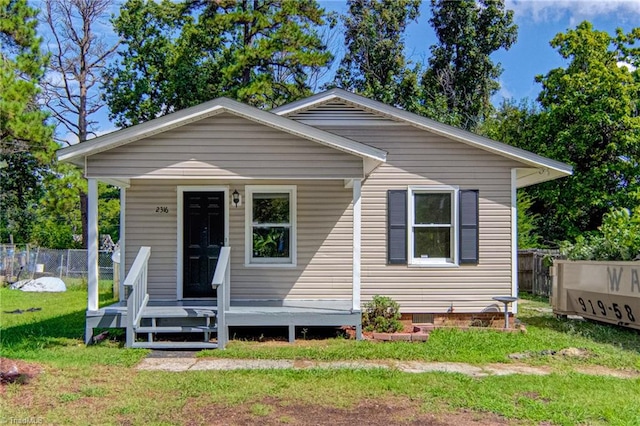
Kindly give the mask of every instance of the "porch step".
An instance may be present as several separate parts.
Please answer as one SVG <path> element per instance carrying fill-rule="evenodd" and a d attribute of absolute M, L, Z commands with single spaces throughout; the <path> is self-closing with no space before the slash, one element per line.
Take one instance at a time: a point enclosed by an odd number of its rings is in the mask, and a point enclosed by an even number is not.
<path fill-rule="evenodd" d="M 217 343 L 207 342 L 134 342 L 132 346 L 134 348 L 159 349 L 215 349 L 219 346 Z"/>
<path fill-rule="evenodd" d="M 141 318 L 185 318 L 190 317 L 199 318 L 216 317 L 217 309 L 181 307 L 153 307 L 146 306 L 141 314 Z"/>
<path fill-rule="evenodd" d="M 201 326 L 148 326 L 137 327 L 135 330 L 136 333 L 194 333 L 217 332 L 217 326 L 206 326 Z"/>

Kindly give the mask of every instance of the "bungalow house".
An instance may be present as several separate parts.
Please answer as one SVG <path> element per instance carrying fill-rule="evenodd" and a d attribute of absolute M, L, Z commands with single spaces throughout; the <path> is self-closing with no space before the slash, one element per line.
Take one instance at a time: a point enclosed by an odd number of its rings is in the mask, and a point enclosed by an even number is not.
<path fill-rule="evenodd" d="M 292 341 L 296 326 L 354 326 L 361 333 L 361 305 L 377 294 L 389 296 L 399 303 L 403 314 L 421 318 L 449 312 L 473 314 L 498 308 L 493 296 L 517 296 L 516 189 L 572 174 L 570 166 L 338 89 L 333 89 L 267 112 L 226 98 L 217 99 L 59 150 L 58 159 L 82 167 L 89 183 L 89 254 L 87 342 L 95 327 L 126 327 L 129 347 L 172 347 L 178 344 L 155 341 L 156 333 L 185 332 L 204 333 L 203 341 L 183 343 L 195 347 L 224 347 L 229 326 L 288 326 Z M 97 181 L 121 187 L 121 255 L 127 298 L 114 306 L 98 306 L 97 223 Z M 217 332 L 217 344 L 209 341 Z"/>

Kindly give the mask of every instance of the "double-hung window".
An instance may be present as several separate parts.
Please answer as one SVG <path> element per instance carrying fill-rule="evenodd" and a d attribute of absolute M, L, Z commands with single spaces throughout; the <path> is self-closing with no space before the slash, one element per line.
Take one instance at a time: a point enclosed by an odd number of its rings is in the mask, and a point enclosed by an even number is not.
<path fill-rule="evenodd" d="M 245 263 L 249 265 L 272 266 L 295 266 L 296 262 L 296 187 L 288 185 L 279 185 L 275 186 L 246 186 L 246 243 Z"/>
<path fill-rule="evenodd" d="M 458 227 L 457 223 L 458 213 L 458 189 L 454 187 L 409 187 L 408 196 L 408 236 L 409 264 L 416 265 L 457 265 Z"/>
<path fill-rule="evenodd" d="M 451 186 L 409 186 L 408 189 L 389 189 L 387 196 L 387 222 L 388 228 L 387 241 L 388 245 L 387 260 L 389 265 L 438 266 L 477 265 L 479 261 L 479 191 L 475 189 L 461 189 Z"/>

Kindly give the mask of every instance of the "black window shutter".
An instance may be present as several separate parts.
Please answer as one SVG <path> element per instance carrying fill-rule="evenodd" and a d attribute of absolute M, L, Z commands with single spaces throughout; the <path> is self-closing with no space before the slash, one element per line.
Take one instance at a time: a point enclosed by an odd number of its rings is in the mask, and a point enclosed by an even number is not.
<path fill-rule="evenodd" d="M 407 264 L 407 190 L 388 190 L 388 203 L 387 207 L 388 219 L 388 264 Z"/>
<path fill-rule="evenodd" d="M 479 191 L 477 190 L 459 190 L 459 201 L 460 233 L 459 237 L 460 251 L 460 264 L 479 264 Z"/>

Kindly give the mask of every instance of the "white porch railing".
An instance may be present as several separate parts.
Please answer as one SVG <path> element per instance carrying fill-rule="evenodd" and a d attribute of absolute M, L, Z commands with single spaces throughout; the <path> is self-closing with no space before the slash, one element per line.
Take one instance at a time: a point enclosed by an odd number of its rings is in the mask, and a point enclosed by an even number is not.
<path fill-rule="evenodd" d="M 126 343 L 126 347 L 132 347 L 134 342 L 135 330 L 139 326 L 142 313 L 149 299 L 147 290 L 148 263 L 150 256 L 150 247 L 143 246 L 140 249 L 123 285 L 126 293 L 128 292 L 127 303 L 127 320 Z"/>
<path fill-rule="evenodd" d="M 217 290 L 217 329 L 218 349 L 224 349 L 228 340 L 225 313 L 229 310 L 230 306 L 230 247 L 222 247 L 220 253 L 212 281 L 212 287 Z"/>

